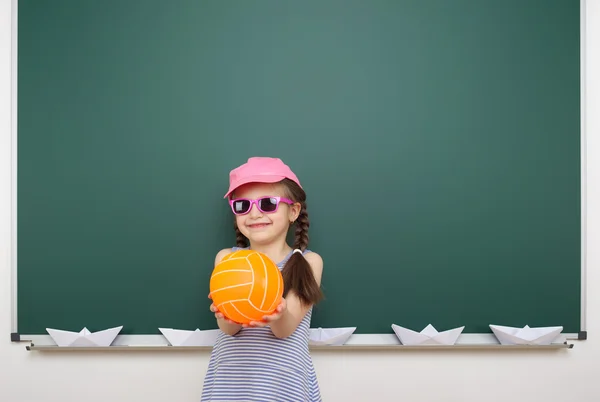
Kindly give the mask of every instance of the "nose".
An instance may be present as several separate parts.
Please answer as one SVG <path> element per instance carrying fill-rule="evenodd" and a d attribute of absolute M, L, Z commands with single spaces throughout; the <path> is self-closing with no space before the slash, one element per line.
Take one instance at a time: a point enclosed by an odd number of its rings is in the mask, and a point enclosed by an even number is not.
<path fill-rule="evenodd" d="M 251 208 L 248 214 L 250 218 L 257 218 L 262 216 L 262 212 L 258 209 L 258 207 L 254 202 L 251 206 Z"/>

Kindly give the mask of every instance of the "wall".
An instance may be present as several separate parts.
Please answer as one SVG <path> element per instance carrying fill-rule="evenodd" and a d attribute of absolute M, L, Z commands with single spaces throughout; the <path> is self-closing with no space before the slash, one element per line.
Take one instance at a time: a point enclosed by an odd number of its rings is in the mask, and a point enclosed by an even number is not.
<path fill-rule="evenodd" d="M 577 343 L 574 349 L 567 351 L 519 353 L 444 351 L 440 352 L 352 353 L 319 352 L 313 355 L 325 401 L 443 401 L 447 402 L 544 401 L 600 401 L 600 383 L 598 376 L 600 365 L 600 268 L 600 159 L 600 1 L 589 0 L 587 6 L 587 72 L 588 192 L 588 324 L 589 340 Z M 11 320 L 10 233 L 11 172 L 10 93 L 11 0 L 0 0 L 0 402 L 73 401 L 100 402 L 111 401 L 178 402 L 199 400 L 201 385 L 208 359 L 208 353 L 168 353 L 44 354 L 26 351 L 23 344 L 10 344 L 9 337 Z"/>

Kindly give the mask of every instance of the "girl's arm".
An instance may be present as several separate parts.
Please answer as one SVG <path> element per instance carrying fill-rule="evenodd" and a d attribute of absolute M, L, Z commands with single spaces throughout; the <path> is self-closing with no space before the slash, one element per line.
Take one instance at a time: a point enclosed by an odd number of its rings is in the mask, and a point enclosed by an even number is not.
<path fill-rule="evenodd" d="M 291 335 L 296 329 L 312 305 L 302 305 L 298 297 L 291 291 L 290 291 L 280 305 L 277 310 L 273 315 L 265 317 L 265 323 L 252 323 L 257 326 L 269 325 L 274 335 L 279 338 L 285 338 Z M 316 282 L 320 287 L 323 267 L 323 260 L 316 252 L 310 252 L 304 256 L 311 266 Z"/>
<path fill-rule="evenodd" d="M 222 313 L 218 311 L 219 310 L 211 303 L 210 310 L 215 313 L 217 321 L 218 327 L 225 333 L 232 336 L 239 332 L 242 327 L 242 325 L 233 322 L 225 318 Z M 219 251 L 215 258 L 215 266 L 220 262 L 225 255 L 231 253 L 232 249 L 224 249 Z"/>

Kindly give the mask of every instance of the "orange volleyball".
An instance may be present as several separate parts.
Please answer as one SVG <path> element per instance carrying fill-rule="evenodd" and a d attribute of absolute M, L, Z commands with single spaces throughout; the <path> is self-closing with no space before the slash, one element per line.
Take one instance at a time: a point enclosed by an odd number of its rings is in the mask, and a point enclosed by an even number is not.
<path fill-rule="evenodd" d="M 246 324 L 252 321 L 260 321 L 265 316 L 273 313 L 281 301 L 284 287 L 282 274 L 276 264 L 264 254 L 253 250 L 238 250 L 227 255 L 214 267 L 210 281 L 210 292 L 213 303 L 222 314 L 232 321 L 242 324 Z"/>

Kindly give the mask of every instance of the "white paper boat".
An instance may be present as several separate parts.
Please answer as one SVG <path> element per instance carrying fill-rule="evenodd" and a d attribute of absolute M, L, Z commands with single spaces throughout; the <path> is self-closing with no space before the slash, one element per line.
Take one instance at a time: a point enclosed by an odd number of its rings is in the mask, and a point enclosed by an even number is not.
<path fill-rule="evenodd" d="M 563 326 L 545 327 L 536 327 L 532 328 L 527 325 L 523 328 L 493 325 L 489 326 L 501 344 L 506 345 L 548 345 L 559 336 L 563 329 Z"/>
<path fill-rule="evenodd" d="M 46 330 L 58 346 L 65 347 L 65 346 L 74 347 L 106 346 L 110 346 L 123 327 L 122 326 L 112 328 L 92 333 L 85 327 L 79 332 L 65 331 L 56 329 L 46 328 Z"/>
<path fill-rule="evenodd" d="M 158 328 L 172 346 L 213 346 L 220 331 L 219 329 L 207 330 L 201 330 L 197 329 L 193 331 L 191 330 L 184 330 L 168 328 Z"/>
<path fill-rule="evenodd" d="M 346 342 L 356 329 L 356 327 L 332 328 L 322 328 L 311 328 L 309 335 L 309 345 L 329 345 L 338 346 L 342 345 Z"/>
<path fill-rule="evenodd" d="M 392 324 L 392 328 L 398 338 L 403 345 L 453 345 L 456 341 L 463 330 L 464 326 L 440 332 L 439 332 L 430 324 L 424 328 L 420 333 L 394 324 Z"/>

